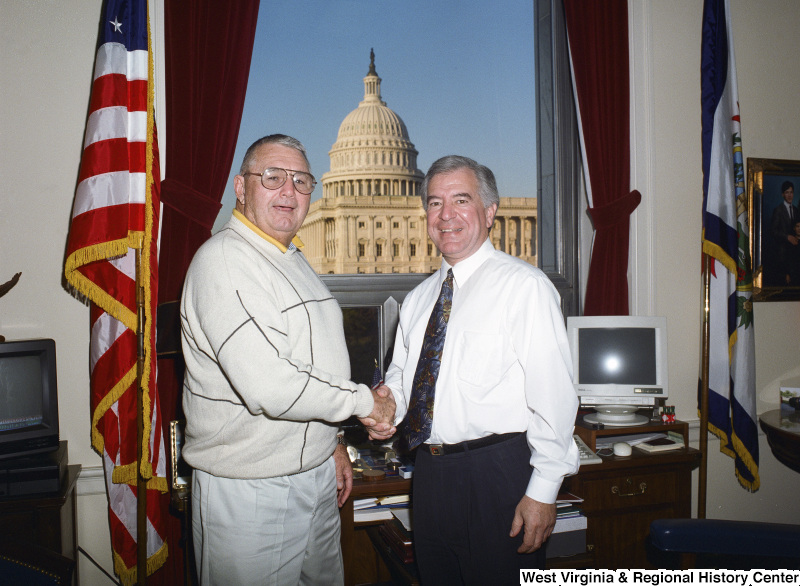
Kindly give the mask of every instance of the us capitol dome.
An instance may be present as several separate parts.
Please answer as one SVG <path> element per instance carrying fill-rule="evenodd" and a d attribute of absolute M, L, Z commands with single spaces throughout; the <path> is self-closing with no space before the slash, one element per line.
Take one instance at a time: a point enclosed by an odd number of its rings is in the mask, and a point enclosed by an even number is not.
<path fill-rule="evenodd" d="M 381 79 L 376 71 L 374 51 L 370 51 L 370 68 L 364 78 L 364 99 L 341 122 L 336 140 L 330 151 L 330 171 L 321 176 L 322 198 L 311 203 L 309 212 L 299 234 L 305 245 L 304 252 L 312 267 L 320 274 L 387 273 L 430 273 L 438 269 L 441 261 L 438 251 L 427 235 L 426 215 L 418 195 L 424 173 L 417 168 L 417 151 L 400 116 L 387 106 L 381 95 Z M 502 198 L 491 234 L 495 247 L 536 265 L 536 198 Z"/>
<path fill-rule="evenodd" d="M 377 195 L 418 195 L 418 189 L 424 175 L 416 166 L 418 152 L 410 140 L 406 124 L 381 98 L 381 80 L 375 69 L 374 52 L 371 51 L 369 71 L 364 79 L 364 98 L 355 110 L 346 116 L 340 126 L 337 138 L 330 152 L 331 171 L 322 175 L 323 197 Z"/>

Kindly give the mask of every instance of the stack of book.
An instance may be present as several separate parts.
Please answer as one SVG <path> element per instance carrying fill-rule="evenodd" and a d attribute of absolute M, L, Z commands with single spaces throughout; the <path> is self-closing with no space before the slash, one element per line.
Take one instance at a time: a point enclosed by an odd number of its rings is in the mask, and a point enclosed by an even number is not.
<path fill-rule="evenodd" d="M 408 563 L 413 562 L 414 558 L 413 551 L 413 535 L 398 518 L 394 518 L 384 521 L 379 530 L 380 535 L 387 544 L 403 563 Z"/>
<path fill-rule="evenodd" d="M 388 520 L 393 518 L 392 511 L 396 509 L 407 509 L 409 505 L 409 494 L 382 497 L 358 499 L 354 501 L 354 522 L 358 523 Z"/>
<path fill-rule="evenodd" d="M 583 499 L 569 493 L 558 494 L 557 503 L 557 515 L 555 527 L 548 541 L 546 554 L 548 558 L 574 555 L 586 552 L 586 538 L 587 520 L 580 508 Z"/>

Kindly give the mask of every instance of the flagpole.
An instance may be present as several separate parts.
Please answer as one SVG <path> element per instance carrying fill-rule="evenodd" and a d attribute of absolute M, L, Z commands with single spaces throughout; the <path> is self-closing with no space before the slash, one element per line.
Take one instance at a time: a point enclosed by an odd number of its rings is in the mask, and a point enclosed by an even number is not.
<path fill-rule="evenodd" d="M 710 255 L 703 253 L 703 314 L 702 337 L 702 362 L 700 408 L 700 431 L 699 446 L 701 454 L 701 460 L 699 469 L 698 490 L 698 505 L 697 518 L 704 519 L 706 514 L 707 473 L 708 423 L 708 410 L 710 337 L 710 278 L 711 260 Z"/>
<path fill-rule="evenodd" d="M 145 362 L 144 333 L 146 325 L 145 313 L 144 288 L 141 282 L 141 273 L 142 253 L 141 248 L 136 248 L 136 292 L 137 314 L 137 377 L 136 381 L 137 399 L 137 459 L 136 463 L 137 493 L 137 584 L 144 586 L 146 582 L 147 570 L 147 494 L 146 481 L 143 476 L 141 467 L 143 454 L 144 428 L 143 392 L 147 392 L 142 385 Z"/>

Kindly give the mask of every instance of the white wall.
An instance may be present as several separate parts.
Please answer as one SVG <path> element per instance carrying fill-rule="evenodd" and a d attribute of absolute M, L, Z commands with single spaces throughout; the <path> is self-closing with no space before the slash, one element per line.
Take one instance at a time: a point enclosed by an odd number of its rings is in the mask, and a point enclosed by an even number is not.
<path fill-rule="evenodd" d="M 88 308 L 65 291 L 62 264 L 78 168 L 88 101 L 101 0 L 24 2 L 17 0 L 0 4 L 0 49 L 2 53 L 0 100 L 0 175 L 4 192 L 0 200 L 0 283 L 22 270 L 21 282 L 0 301 L 0 333 L 9 338 L 52 337 L 57 341 L 62 439 L 69 440 L 70 462 L 83 464 L 84 472 L 79 483 L 79 543 L 109 571 L 111 564 L 105 499 L 101 495 L 100 457 L 91 450 L 88 387 Z M 653 214 L 641 220 L 640 236 L 653 239 L 650 245 L 637 247 L 633 305 L 642 312 L 667 316 L 670 330 L 670 387 L 679 418 L 696 423 L 695 393 L 700 351 L 700 210 L 702 193 L 699 92 L 701 0 L 631 0 L 638 76 L 633 83 L 642 84 L 635 100 L 637 157 L 634 174 Z M 800 158 L 800 118 L 797 113 L 799 45 L 791 40 L 800 28 L 800 5 L 793 0 L 732 1 L 745 157 Z M 762 436 L 761 446 L 761 490 L 750 495 L 735 482 L 732 460 L 716 453 L 718 443 L 710 441 L 708 517 L 748 518 L 800 523 L 800 506 L 793 496 L 800 487 L 800 476 L 776 462 Z M 777 407 L 779 385 L 800 385 L 800 303 L 757 303 L 755 309 L 757 360 L 758 410 L 762 412 Z M 80 565 L 83 584 L 107 584 L 107 579 L 82 559 Z"/>
<path fill-rule="evenodd" d="M 17 0 L 3 3 L 0 9 L 0 44 L 2 48 L 0 113 L 0 176 L 3 190 L 0 199 L 0 281 L 4 282 L 19 270 L 23 273 L 18 285 L 0 300 L 0 333 L 8 339 L 50 337 L 56 340 L 57 350 L 61 439 L 69 442 L 69 461 L 91 469 L 101 467 L 101 459 L 90 447 L 90 428 L 88 355 L 89 309 L 64 290 L 63 258 L 82 148 L 102 0 L 24 2 Z M 112 567 L 105 496 L 79 496 L 79 544 L 108 569 Z M 109 584 L 108 579 L 82 559 L 79 568 L 82 584 Z M 78 484 L 79 494 L 103 489 L 102 482 L 87 484 L 85 475 Z"/>
<path fill-rule="evenodd" d="M 702 187 L 699 74 L 703 1 L 697 0 L 631 0 L 647 11 L 652 31 L 650 46 L 638 49 L 652 54 L 653 98 L 653 127 L 649 143 L 655 151 L 653 173 L 655 190 L 652 194 L 642 194 L 655 200 L 655 314 L 668 316 L 670 361 L 669 366 L 671 396 L 680 419 L 697 422 L 695 394 L 699 367 L 701 298 L 700 254 Z M 738 79 L 744 157 L 800 159 L 800 118 L 798 112 L 800 44 L 779 40 L 793 38 L 800 25 L 800 4 L 792 0 L 731 0 Z M 774 521 L 800 523 L 800 504 L 790 496 L 800 490 L 800 476 L 777 462 L 761 434 L 759 445 L 761 457 L 761 489 L 753 495 L 738 487 L 731 459 L 718 453 L 719 442 L 709 440 L 709 458 L 707 516 L 719 518 L 757 518 Z M 779 407 L 779 385 L 800 386 L 800 302 L 761 302 L 754 304 L 758 413 Z"/>

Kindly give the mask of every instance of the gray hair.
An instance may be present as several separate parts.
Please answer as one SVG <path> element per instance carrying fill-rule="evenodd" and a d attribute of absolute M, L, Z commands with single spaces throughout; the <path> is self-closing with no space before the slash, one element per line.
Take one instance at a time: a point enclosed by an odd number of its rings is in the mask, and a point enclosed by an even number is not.
<path fill-rule="evenodd" d="M 493 172 L 487 167 L 478 163 L 472 159 L 464 156 L 450 155 L 441 158 L 433 163 L 422 181 L 420 195 L 424 209 L 427 210 L 428 186 L 432 178 L 437 175 L 452 172 L 464 168 L 470 169 L 474 173 L 478 183 L 478 191 L 485 209 L 493 204 L 499 206 L 499 194 Z"/>
<path fill-rule="evenodd" d="M 257 150 L 262 146 L 268 144 L 277 144 L 297 150 L 301 153 L 311 173 L 310 164 L 306 153 L 306 149 L 300 141 L 292 137 L 281 134 L 273 134 L 263 137 L 256 141 L 247 149 L 242 162 L 239 173 L 242 174 L 250 170 L 250 166 L 255 158 Z M 264 169 L 258 169 L 259 173 Z"/>

